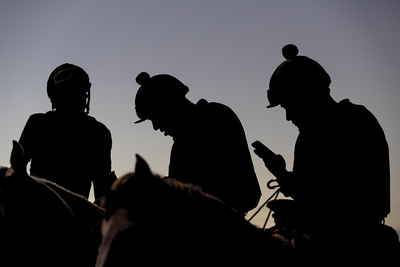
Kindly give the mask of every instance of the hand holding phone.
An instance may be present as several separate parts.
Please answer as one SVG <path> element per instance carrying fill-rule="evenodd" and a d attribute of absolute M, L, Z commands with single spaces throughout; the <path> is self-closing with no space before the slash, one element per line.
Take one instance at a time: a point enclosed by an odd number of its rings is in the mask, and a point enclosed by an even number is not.
<path fill-rule="evenodd" d="M 281 155 L 277 154 L 276 154 L 267 147 L 264 144 L 257 140 L 251 144 L 255 150 L 254 149 L 255 154 L 261 158 L 264 162 L 265 165 L 271 173 L 277 176 L 279 173 L 286 172 L 286 163 L 284 159 Z"/>
<path fill-rule="evenodd" d="M 255 149 L 254 151 L 256 155 L 263 159 L 267 159 L 273 160 L 277 155 L 262 143 L 261 142 L 257 140 L 258 141 L 253 142 L 252 145 Z"/>

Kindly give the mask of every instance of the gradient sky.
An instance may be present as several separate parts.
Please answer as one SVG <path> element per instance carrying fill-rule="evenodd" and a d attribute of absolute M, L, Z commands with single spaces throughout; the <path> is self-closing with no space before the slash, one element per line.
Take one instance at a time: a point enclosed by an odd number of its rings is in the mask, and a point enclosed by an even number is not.
<path fill-rule="evenodd" d="M 318 61 L 332 77 L 331 92 L 335 100 L 348 98 L 355 103 L 365 105 L 379 120 L 385 132 L 390 147 L 392 210 L 386 222 L 400 232 L 400 122 L 399 118 L 400 82 L 400 15 L 400 1 L 341 0 L 329 1 L 248 0 L 244 1 L 232 0 L 173 0 L 165 1 L 144 0 L 108 1 L 104 0 L 40 1 L 1 1 L 0 5 L 0 86 L 2 94 L 0 100 L 0 120 L 2 124 L 0 135 L 0 165 L 9 166 L 9 158 L 13 139 L 18 140 L 27 119 L 33 113 L 48 111 L 52 107 L 46 93 L 46 81 L 51 71 L 60 64 L 67 62 L 79 65 L 87 71 L 92 83 L 91 115 L 106 125 L 113 134 L 112 168 L 119 176 L 134 170 L 135 154 L 141 155 L 149 164 L 153 172 L 162 175 L 167 175 L 169 156 L 172 139 L 152 130 L 150 121 L 135 126 L 134 97 L 138 86 L 135 82 L 136 75 L 143 70 L 153 75 L 163 73 L 174 75 L 191 89 L 187 96 L 193 103 L 202 98 L 223 103 L 231 107 L 239 116 L 247 133 L 248 143 L 259 140 L 284 157 L 290 170 L 293 162 L 293 147 L 299 130 L 286 119 L 282 108 L 266 109 L 266 92 L 271 74 L 282 61 L 281 48 L 288 43 L 298 45 L 300 55 L 306 55 Z M 258 157 L 252 152 L 255 167 L 263 193 L 260 206 L 273 192 L 265 186 L 272 177 Z M 264 209 L 251 221 L 258 225 L 262 225 L 268 211 Z M 65 163 L 66 168 L 73 168 L 73 160 Z M 338 183 L 347 184 L 338 177 Z"/>

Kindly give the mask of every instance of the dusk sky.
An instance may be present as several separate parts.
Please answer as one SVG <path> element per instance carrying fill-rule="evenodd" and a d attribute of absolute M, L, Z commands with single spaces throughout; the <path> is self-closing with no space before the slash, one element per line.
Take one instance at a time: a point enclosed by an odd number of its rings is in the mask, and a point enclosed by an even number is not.
<path fill-rule="evenodd" d="M 145 0 L 107 1 L 103 0 L 43 1 L 18 0 L 14 1 L 0 1 L 0 86 L 2 94 L 0 100 L 0 120 L 2 124 L 0 135 L 0 165 L 8 166 L 13 139 L 17 141 L 30 114 L 51 110 L 51 105 L 46 93 L 46 83 L 51 70 L 66 61 L 80 66 L 88 72 L 92 85 L 90 114 L 110 128 L 113 139 L 112 159 L 114 172 L 119 176 L 134 170 L 135 154 L 141 155 L 149 164 L 153 172 L 162 176 L 167 174 L 172 139 L 154 131 L 150 122 L 135 124 L 134 98 L 138 87 L 134 79 L 138 73 L 145 71 L 152 75 L 167 73 L 175 76 L 189 87 L 188 99 L 196 103 L 200 98 L 223 103 L 231 107 L 241 120 L 247 134 L 248 143 L 259 140 L 276 152 L 284 156 L 290 171 L 292 166 L 294 144 L 299 130 L 285 119 L 283 108 L 267 109 L 266 92 L 271 74 L 284 59 L 280 51 L 285 44 L 293 43 L 298 47 L 300 55 L 308 56 L 319 62 L 332 77 L 331 94 L 337 102 L 348 97 L 353 103 L 365 105 L 378 119 L 385 132 L 390 150 L 392 211 L 385 222 L 400 232 L 400 56 L 400 1 L 340 0 L 290 0 L 197 0 Z M 273 177 L 264 166 L 262 161 L 252 151 L 253 161 L 263 193 L 260 205 L 273 193 L 265 185 Z M 268 211 L 266 207 L 252 222 L 262 226 Z M 73 168 L 73 159 L 65 164 L 66 168 Z M 347 184 L 338 177 L 338 183 Z"/>

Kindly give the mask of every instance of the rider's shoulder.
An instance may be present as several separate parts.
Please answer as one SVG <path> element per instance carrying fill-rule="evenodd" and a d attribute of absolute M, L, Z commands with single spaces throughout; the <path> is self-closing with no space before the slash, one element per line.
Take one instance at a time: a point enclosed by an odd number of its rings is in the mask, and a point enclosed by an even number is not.
<path fill-rule="evenodd" d="M 236 117 L 236 115 L 232 109 L 228 106 L 222 103 L 218 102 L 209 102 L 203 99 L 202 99 L 195 105 L 199 108 L 198 109 L 202 111 L 203 115 L 205 116 L 210 120 L 218 120 L 222 119 L 225 120 L 228 118 Z"/>
<path fill-rule="evenodd" d="M 101 130 L 109 132 L 109 130 L 105 124 L 104 123 L 89 115 L 87 115 L 85 119 L 87 120 L 88 125 L 99 130 Z"/>
<path fill-rule="evenodd" d="M 51 117 L 50 112 L 45 112 L 47 113 L 35 113 L 30 115 L 28 119 L 31 122 L 37 122 L 46 120 L 50 115 Z"/>

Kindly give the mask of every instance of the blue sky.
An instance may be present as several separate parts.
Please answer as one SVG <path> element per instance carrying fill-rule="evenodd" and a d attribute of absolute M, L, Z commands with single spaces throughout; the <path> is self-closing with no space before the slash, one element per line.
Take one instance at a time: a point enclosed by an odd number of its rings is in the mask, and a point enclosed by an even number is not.
<path fill-rule="evenodd" d="M 90 114 L 105 124 L 112 131 L 113 140 L 112 161 L 118 177 L 134 169 L 135 154 L 140 154 L 149 164 L 154 172 L 163 175 L 167 174 L 171 139 L 153 130 L 149 122 L 135 125 L 134 98 L 138 86 L 135 82 L 136 75 L 143 70 L 153 75 L 163 73 L 174 75 L 189 87 L 188 98 L 194 102 L 201 98 L 226 104 L 234 110 L 243 122 L 249 144 L 258 139 L 276 152 L 284 156 L 290 169 L 292 165 L 294 144 L 298 129 L 286 120 L 282 108 L 266 109 L 266 91 L 271 74 L 282 61 L 281 48 L 288 43 L 297 44 L 301 54 L 317 60 L 332 77 L 331 93 L 335 100 L 349 98 L 352 102 L 365 105 L 380 121 L 389 143 L 391 160 L 392 212 L 385 222 L 400 231 L 400 141 L 400 110 L 398 102 L 400 98 L 400 54 L 399 49 L 400 1 L 354 1 L 341 0 L 331 1 L 259 0 L 237 1 L 233 0 L 201 1 L 182 0 L 158 1 L 153 0 L 117 1 L 76 0 L 68 1 L 0 1 L 0 86 L 2 94 L 0 100 L 0 120 L 3 124 L 0 134 L 0 165 L 8 166 L 12 140 L 18 139 L 28 117 L 33 113 L 48 111 L 51 107 L 45 87 L 48 76 L 55 67 L 66 62 L 79 65 L 88 72 L 93 86 Z M 254 153 L 254 163 L 263 192 L 262 204 L 273 192 L 265 186 L 272 177 Z M 267 212 L 266 208 L 252 222 L 262 225 Z M 74 167 L 72 160 L 65 167 Z"/>

